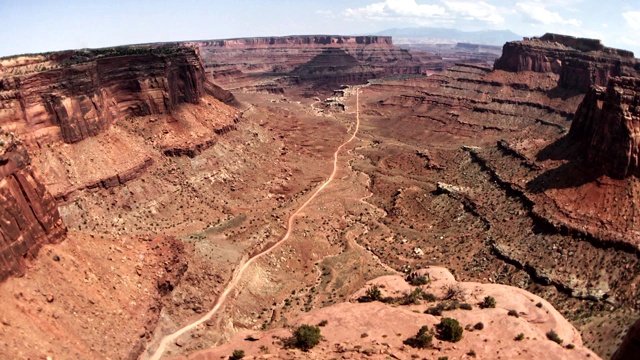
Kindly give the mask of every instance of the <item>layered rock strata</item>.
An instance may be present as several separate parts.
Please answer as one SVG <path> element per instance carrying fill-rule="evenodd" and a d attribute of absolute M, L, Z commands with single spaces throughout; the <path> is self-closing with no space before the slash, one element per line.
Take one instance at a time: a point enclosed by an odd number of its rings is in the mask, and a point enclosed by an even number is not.
<path fill-rule="evenodd" d="M 217 84 L 227 88 L 235 88 L 242 87 L 246 81 L 253 86 L 267 86 L 266 80 L 287 84 L 308 81 L 323 85 L 363 83 L 370 79 L 401 74 L 423 74 L 429 70 L 442 69 L 442 60 L 438 57 L 425 62 L 423 57 L 416 57 L 406 50 L 394 46 L 391 37 L 379 36 L 348 36 L 320 35 L 318 36 L 297 36 L 217 40 L 182 43 L 199 48 L 207 72 Z M 270 88 L 278 87 L 272 84 Z"/>
<path fill-rule="evenodd" d="M 640 130 L 640 79 L 627 77 L 612 78 L 606 88 L 594 86 L 586 95 L 578 109 L 568 136 L 579 145 L 579 154 L 585 154 L 585 159 L 591 167 L 598 169 L 608 176 L 621 179 L 630 176 L 640 176 L 640 143 L 638 137 Z"/>
<path fill-rule="evenodd" d="M 634 58 L 634 54 L 629 51 L 605 47 L 600 40 L 580 38 L 548 33 L 541 37 L 527 38 L 521 41 L 509 42 L 504 45 L 502 57 L 495 62 L 495 69 L 514 72 L 529 71 L 547 73 L 553 73 L 559 75 L 558 84 L 562 88 L 585 92 L 593 85 L 606 86 L 609 79 L 616 76 L 635 76 L 640 74 L 640 63 Z"/>
<path fill-rule="evenodd" d="M 0 281 L 5 280 L 9 275 L 23 274 L 25 266 L 25 259 L 33 258 L 43 244 L 57 242 L 63 239 L 66 229 L 61 219 L 54 199 L 44 186 L 43 182 L 30 166 L 30 159 L 25 149 L 12 135 L 0 131 L 0 201 L 1 205 L 0 210 Z"/>
<path fill-rule="evenodd" d="M 233 95 L 206 81 L 200 58 L 195 49 L 175 46 L 160 47 L 129 47 L 74 51 L 34 56 L 30 59 L 19 58 L 2 60 L 0 85 L 0 127 L 20 135 L 28 141 L 33 140 L 40 144 L 61 139 L 68 143 L 74 143 L 102 132 L 115 121 L 135 116 L 172 113 L 180 103 L 197 104 L 203 95 L 210 94 L 226 102 L 234 102 Z"/>

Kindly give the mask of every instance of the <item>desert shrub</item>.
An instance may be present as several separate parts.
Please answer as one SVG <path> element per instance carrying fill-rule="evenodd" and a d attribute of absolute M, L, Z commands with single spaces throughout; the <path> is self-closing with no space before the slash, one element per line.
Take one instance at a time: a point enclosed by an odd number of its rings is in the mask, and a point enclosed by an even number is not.
<path fill-rule="evenodd" d="M 542 308 L 543 304 L 540 302 L 539 301 L 536 305 L 536 307 L 541 308 Z"/>
<path fill-rule="evenodd" d="M 420 288 L 416 288 L 408 294 L 406 294 L 402 300 L 402 305 L 416 305 L 420 304 L 420 299 L 422 299 L 423 295 L 423 290 Z"/>
<path fill-rule="evenodd" d="M 479 330 L 483 330 L 484 328 L 484 324 L 481 322 L 479 322 L 474 325 L 474 329 Z"/>
<path fill-rule="evenodd" d="M 321 320 L 323 321 L 319 322 L 317 326 L 319 327 L 323 327 L 327 325 L 328 323 L 328 321 L 326 320 Z"/>
<path fill-rule="evenodd" d="M 463 303 L 461 304 L 460 304 L 459 308 L 465 310 L 472 310 L 472 305 L 468 303 Z"/>
<path fill-rule="evenodd" d="M 440 323 L 436 325 L 438 333 L 438 337 L 442 340 L 453 342 L 457 342 L 462 339 L 463 329 L 457 320 L 452 318 L 443 318 Z"/>
<path fill-rule="evenodd" d="M 509 310 L 508 313 L 509 316 L 513 316 L 517 318 L 519 317 L 519 313 L 515 310 Z"/>
<path fill-rule="evenodd" d="M 441 356 L 443 357 L 438 357 L 438 360 L 448 360 L 448 357 L 446 356 Z"/>
<path fill-rule="evenodd" d="M 380 290 L 379 290 L 378 286 L 374 285 L 372 285 L 366 290 L 365 295 L 358 298 L 358 302 L 366 302 L 379 301 L 382 299 L 382 295 Z"/>
<path fill-rule="evenodd" d="M 516 341 L 520 341 L 524 339 L 525 337 L 524 333 L 519 333 L 515 338 Z"/>
<path fill-rule="evenodd" d="M 445 290 L 445 294 L 443 298 L 443 300 L 462 300 L 464 297 L 464 291 L 457 285 L 448 285 Z"/>
<path fill-rule="evenodd" d="M 476 352 L 474 350 L 470 350 L 467 354 L 468 356 L 473 357 L 475 358 L 476 356 Z"/>
<path fill-rule="evenodd" d="M 429 307 L 425 312 L 427 314 L 429 314 L 435 316 L 441 316 L 444 309 L 444 305 L 441 303 L 433 307 Z"/>
<path fill-rule="evenodd" d="M 460 304 L 457 300 L 453 300 L 446 303 L 445 302 L 444 310 L 449 311 L 455 310 L 459 308 Z"/>
<path fill-rule="evenodd" d="M 380 301 L 387 304 L 392 304 L 396 302 L 397 300 L 396 298 L 389 296 L 382 298 Z"/>
<path fill-rule="evenodd" d="M 306 352 L 315 346 L 319 344 L 321 338 L 320 329 L 319 327 L 303 324 L 294 331 L 293 336 L 285 340 L 285 346 L 287 347 L 300 349 Z"/>
<path fill-rule="evenodd" d="M 246 353 L 242 350 L 234 350 L 232 354 L 229 358 L 231 360 L 239 360 L 244 358 L 245 354 Z"/>
<path fill-rule="evenodd" d="M 480 307 L 484 309 L 487 308 L 495 308 L 496 306 L 496 299 L 490 296 L 486 296 L 483 301 L 479 304 Z"/>
<path fill-rule="evenodd" d="M 403 341 L 403 343 L 409 346 L 416 348 L 431 348 L 432 344 L 433 337 L 429 330 L 427 325 L 421 327 L 416 335 Z"/>
<path fill-rule="evenodd" d="M 433 293 L 423 293 L 422 297 L 423 299 L 424 300 L 430 302 L 434 302 L 438 299 L 437 298 Z"/>
<path fill-rule="evenodd" d="M 429 279 L 425 276 L 421 275 L 416 274 L 418 273 L 411 273 L 406 279 L 408 283 L 414 286 L 418 286 L 425 285 L 429 283 Z"/>
<path fill-rule="evenodd" d="M 576 346 L 572 343 L 568 344 L 565 346 L 567 349 L 574 349 L 575 347 Z"/>
<path fill-rule="evenodd" d="M 557 344 L 561 344 L 563 341 L 558 335 L 555 331 L 552 330 L 548 332 L 547 331 L 546 335 L 548 339 L 553 341 L 557 343 Z"/>

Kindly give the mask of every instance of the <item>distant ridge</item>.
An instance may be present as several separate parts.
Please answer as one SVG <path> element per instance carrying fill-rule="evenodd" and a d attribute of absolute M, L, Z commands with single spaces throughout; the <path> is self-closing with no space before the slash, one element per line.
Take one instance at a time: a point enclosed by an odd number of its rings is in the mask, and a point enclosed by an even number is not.
<path fill-rule="evenodd" d="M 511 41 L 522 40 L 523 37 L 509 30 L 499 30 L 463 31 L 455 29 L 443 28 L 419 27 L 413 28 L 395 28 L 383 30 L 374 35 L 381 35 L 392 36 L 394 39 L 394 43 L 416 43 L 453 42 L 465 42 L 477 44 L 496 45 L 502 45 L 507 42 Z"/>

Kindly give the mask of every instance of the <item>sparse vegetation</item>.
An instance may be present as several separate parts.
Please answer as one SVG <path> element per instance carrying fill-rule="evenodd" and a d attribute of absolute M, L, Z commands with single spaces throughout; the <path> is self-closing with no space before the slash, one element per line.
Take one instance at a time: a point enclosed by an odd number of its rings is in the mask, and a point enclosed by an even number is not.
<path fill-rule="evenodd" d="M 404 305 L 416 305 L 420 304 L 420 301 L 423 297 L 423 290 L 420 288 L 416 288 L 408 294 L 406 294 L 402 300 L 401 304 Z"/>
<path fill-rule="evenodd" d="M 479 330 L 483 330 L 484 328 L 484 324 L 481 322 L 479 322 L 474 325 L 474 329 Z"/>
<path fill-rule="evenodd" d="M 414 286 L 419 286 L 428 284 L 430 281 L 426 276 L 417 274 L 416 272 L 412 272 L 407 278 L 406 281 L 410 284 Z"/>
<path fill-rule="evenodd" d="M 381 301 L 382 299 L 382 295 L 380 290 L 377 285 L 372 285 L 366 290 L 365 295 L 358 298 L 358 302 L 366 302 Z"/>
<path fill-rule="evenodd" d="M 319 327 L 323 327 L 327 325 L 328 323 L 328 321 L 326 320 L 321 320 L 323 321 L 319 322 L 317 326 Z"/>
<path fill-rule="evenodd" d="M 409 346 L 416 348 L 430 348 L 432 345 L 433 336 L 429 330 L 428 326 L 425 325 L 420 328 L 417 334 L 413 337 L 406 339 L 403 343 Z"/>
<path fill-rule="evenodd" d="M 567 349 L 574 349 L 575 347 L 576 346 L 572 343 L 568 344 L 565 346 Z"/>
<path fill-rule="evenodd" d="M 557 343 L 557 344 L 561 344 L 563 341 L 558 335 L 555 331 L 552 330 L 548 332 L 547 331 L 546 335 L 548 339 Z"/>
<path fill-rule="evenodd" d="M 457 342 L 462 339 L 463 329 L 457 320 L 452 318 L 443 318 L 440 323 L 436 326 L 438 333 L 438 338 L 442 340 L 453 342 Z"/>
<path fill-rule="evenodd" d="M 443 298 L 443 300 L 462 300 L 464 297 L 464 291 L 459 287 L 460 286 L 456 284 L 454 285 L 448 285 L 445 289 L 445 294 Z"/>
<path fill-rule="evenodd" d="M 431 307 L 430 307 L 424 312 L 427 314 L 429 314 L 435 316 L 441 316 L 444 309 L 444 307 L 442 303 L 439 304 L 435 306 Z"/>
<path fill-rule="evenodd" d="M 461 304 L 460 304 L 459 308 L 465 310 L 472 310 L 472 305 L 468 303 L 463 303 Z"/>
<path fill-rule="evenodd" d="M 519 313 L 515 310 L 509 310 L 508 313 L 509 316 L 512 316 L 517 318 L 519 317 Z"/>
<path fill-rule="evenodd" d="M 437 299 L 437 297 L 432 293 L 423 293 L 423 300 L 430 302 L 435 302 Z"/>
<path fill-rule="evenodd" d="M 495 308 L 496 306 L 496 299 L 490 296 L 486 296 L 480 304 L 479 303 L 480 308 L 484 309 L 489 308 Z"/>
<path fill-rule="evenodd" d="M 524 333 L 519 333 L 515 338 L 516 341 L 522 341 L 525 337 Z"/>
<path fill-rule="evenodd" d="M 468 356 L 473 357 L 475 358 L 476 356 L 476 352 L 474 350 L 470 350 L 467 354 Z"/>
<path fill-rule="evenodd" d="M 245 356 L 245 352 L 242 350 L 234 350 L 232 354 L 229 358 L 231 360 L 239 360 L 244 358 Z"/>
<path fill-rule="evenodd" d="M 300 349 L 305 352 L 318 345 L 321 339 L 321 331 L 319 327 L 303 324 L 294 331 L 293 336 L 285 340 L 285 346 L 287 347 Z"/>

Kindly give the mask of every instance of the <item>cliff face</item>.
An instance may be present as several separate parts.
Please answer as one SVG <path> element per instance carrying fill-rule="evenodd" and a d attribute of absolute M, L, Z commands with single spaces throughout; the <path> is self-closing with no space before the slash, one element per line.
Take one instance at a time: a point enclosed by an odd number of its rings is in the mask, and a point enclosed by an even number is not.
<path fill-rule="evenodd" d="M 61 220 L 55 201 L 43 184 L 42 180 L 36 175 L 29 165 L 30 161 L 26 151 L 12 135 L 0 131 L 0 201 L 1 205 L 0 210 L 0 282 L 12 274 L 22 274 L 24 270 L 24 259 L 34 257 L 43 244 L 61 241 L 67 231 Z"/>
<path fill-rule="evenodd" d="M 632 360 L 637 359 L 637 357 L 640 352 L 640 320 L 637 320 L 628 330 L 622 343 L 614 354 L 611 359 L 614 360 Z"/>
<path fill-rule="evenodd" d="M 21 135 L 27 139 L 61 139 L 68 143 L 73 143 L 97 134 L 119 119 L 135 116 L 170 113 L 181 103 L 198 103 L 200 97 L 207 92 L 227 102 L 233 101 L 233 96 L 212 84 L 205 82 L 205 74 L 195 49 L 174 47 L 161 51 L 150 49 L 115 49 L 110 53 L 106 49 L 49 54 L 40 65 L 35 65 L 35 72 L 24 75 L 19 74 L 34 69 L 34 64 L 13 68 L 12 72 L 5 71 L 4 78 L 0 79 L 0 126 Z"/>
<path fill-rule="evenodd" d="M 640 178 L 640 143 L 637 135 L 640 131 L 640 79 L 636 78 L 623 77 L 610 79 L 607 88 L 593 87 L 585 97 L 577 111 L 568 136 L 578 143 L 582 153 L 586 154 L 586 161 L 592 166 L 601 169 L 606 175 L 616 178 L 623 178 L 633 175 Z"/>
<path fill-rule="evenodd" d="M 539 38 L 525 39 L 521 41 L 505 43 L 502 57 L 496 61 L 494 68 L 498 70 L 503 70 L 513 72 L 529 71 L 547 73 L 553 73 L 559 75 L 558 87 L 585 92 L 593 85 L 605 86 L 611 77 L 620 76 L 635 76 L 640 73 L 640 65 L 632 52 L 605 47 L 599 40 L 578 38 L 554 34 L 547 34 Z"/>
<path fill-rule="evenodd" d="M 377 36 L 321 36 L 299 36 L 237 39 L 191 42 L 181 44 L 197 47 L 200 51 L 207 74 L 223 87 L 236 88 L 261 80 L 277 77 L 291 79 L 294 83 L 310 81 L 318 85 L 331 85 L 363 83 L 370 79 L 399 74 L 420 74 L 429 69 L 439 68 L 443 65 L 441 59 L 437 59 L 431 63 L 424 63 L 407 51 L 394 46 L 391 37 Z"/>

